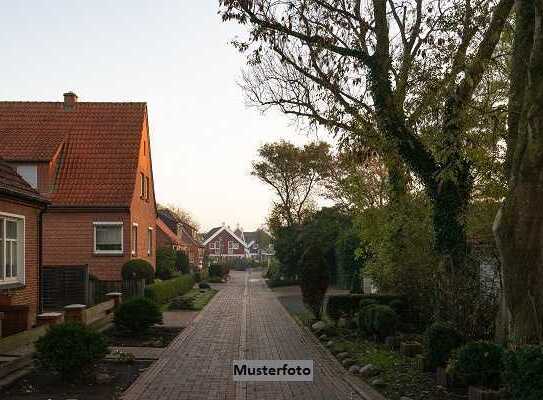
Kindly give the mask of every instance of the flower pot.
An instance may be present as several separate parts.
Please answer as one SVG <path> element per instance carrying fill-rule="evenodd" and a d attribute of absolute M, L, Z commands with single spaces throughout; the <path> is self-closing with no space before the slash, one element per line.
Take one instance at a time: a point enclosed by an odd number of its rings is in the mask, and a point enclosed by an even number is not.
<path fill-rule="evenodd" d="M 469 400 L 501 400 L 502 398 L 503 391 L 494 390 L 490 389 L 477 387 L 471 385 L 468 390 L 468 396 Z"/>

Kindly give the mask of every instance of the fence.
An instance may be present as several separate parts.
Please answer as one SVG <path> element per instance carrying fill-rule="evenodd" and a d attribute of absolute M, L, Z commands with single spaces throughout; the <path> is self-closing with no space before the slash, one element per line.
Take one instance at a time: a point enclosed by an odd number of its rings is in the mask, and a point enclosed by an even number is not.
<path fill-rule="evenodd" d="M 144 296 L 145 280 L 140 280 L 109 281 L 95 280 L 88 280 L 88 296 L 87 305 L 93 305 L 108 301 L 106 294 L 112 292 L 120 292 L 124 301 L 131 298 Z"/>

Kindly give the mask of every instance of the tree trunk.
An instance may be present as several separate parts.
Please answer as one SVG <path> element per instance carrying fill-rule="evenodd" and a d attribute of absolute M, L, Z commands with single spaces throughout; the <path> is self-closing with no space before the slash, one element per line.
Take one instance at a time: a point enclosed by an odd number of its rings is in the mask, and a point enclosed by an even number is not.
<path fill-rule="evenodd" d="M 494 231 L 502 263 L 504 286 L 504 297 L 510 318 L 509 325 L 510 340 L 514 345 L 528 343 L 543 343 L 543 214 L 541 208 L 543 204 L 543 34 L 542 30 L 543 16 L 543 0 L 518 0 L 517 5 L 517 13 L 513 54 L 509 110 L 508 153 L 509 191 L 495 220 Z M 522 65 L 527 62 L 529 67 Z"/>

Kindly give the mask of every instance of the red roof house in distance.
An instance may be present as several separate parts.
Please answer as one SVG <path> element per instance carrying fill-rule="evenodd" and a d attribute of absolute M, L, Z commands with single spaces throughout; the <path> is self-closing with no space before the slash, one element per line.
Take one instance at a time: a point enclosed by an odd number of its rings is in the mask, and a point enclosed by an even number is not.
<path fill-rule="evenodd" d="M 0 160 L 0 311 L 5 315 L 0 326 L 0 338 L 28 329 L 35 323 L 39 307 L 39 226 L 42 213 L 48 202 L 6 163 Z"/>
<path fill-rule="evenodd" d="M 243 239 L 234 232 L 227 226 L 222 225 L 224 226 L 212 228 L 204 237 L 204 241 L 203 243 L 206 248 L 206 252 L 210 258 L 214 259 L 229 258 L 243 258 L 248 256 L 248 250 L 247 245 Z"/>
<path fill-rule="evenodd" d="M 0 155 L 35 189 L 52 203 L 43 217 L 43 269 L 66 268 L 87 268 L 89 273 L 100 280 L 117 281 L 121 280 L 121 266 L 131 258 L 142 258 L 155 265 L 155 235 L 156 211 L 146 103 L 78 102 L 77 96 L 70 92 L 64 94 L 64 102 L 0 102 Z M 56 274 L 55 281 L 63 276 Z"/>

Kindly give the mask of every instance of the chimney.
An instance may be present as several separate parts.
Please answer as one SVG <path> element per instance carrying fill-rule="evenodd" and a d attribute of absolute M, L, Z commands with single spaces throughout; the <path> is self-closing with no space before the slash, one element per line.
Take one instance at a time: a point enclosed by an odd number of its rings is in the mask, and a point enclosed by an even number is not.
<path fill-rule="evenodd" d="M 74 109 L 78 99 L 78 97 L 75 93 L 70 91 L 71 92 L 68 92 L 64 93 L 64 110 L 69 111 L 73 110 Z"/>

